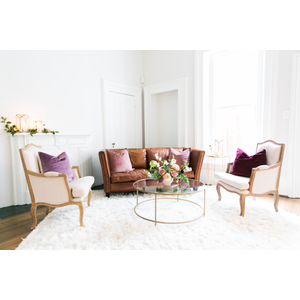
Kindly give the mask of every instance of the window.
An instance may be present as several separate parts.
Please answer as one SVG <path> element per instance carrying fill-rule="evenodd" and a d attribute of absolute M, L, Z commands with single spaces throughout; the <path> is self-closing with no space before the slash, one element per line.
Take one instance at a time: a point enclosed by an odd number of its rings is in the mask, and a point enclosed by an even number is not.
<path fill-rule="evenodd" d="M 264 51 L 210 51 L 203 54 L 203 91 L 204 127 L 203 138 L 205 149 L 210 144 L 214 146 L 216 140 L 223 140 L 223 155 L 230 155 L 233 160 L 236 153 L 236 149 L 239 148 L 250 154 L 254 153 L 257 142 L 261 141 L 262 135 L 262 120 L 264 57 Z"/>

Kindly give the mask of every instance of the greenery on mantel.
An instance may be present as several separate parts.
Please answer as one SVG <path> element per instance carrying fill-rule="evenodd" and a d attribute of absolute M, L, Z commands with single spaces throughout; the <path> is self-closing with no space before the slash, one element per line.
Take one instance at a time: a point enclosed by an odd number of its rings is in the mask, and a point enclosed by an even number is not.
<path fill-rule="evenodd" d="M 8 122 L 6 117 L 5 119 L 2 115 L 1 119 L 1 123 L 5 123 L 5 126 L 4 131 L 8 132 L 9 133 L 13 136 L 17 133 L 21 133 L 20 132 L 16 125 L 10 125 L 13 123 L 9 121 Z M 51 133 L 54 135 L 56 134 L 54 133 L 59 133 L 59 131 L 51 131 L 51 130 L 44 127 L 41 132 L 47 134 L 47 133 Z M 27 132 L 28 133 L 32 136 L 37 133 L 37 129 L 31 128 L 33 129 L 28 129 Z M 45 124 L 42 125 L 45 126 Z"/>

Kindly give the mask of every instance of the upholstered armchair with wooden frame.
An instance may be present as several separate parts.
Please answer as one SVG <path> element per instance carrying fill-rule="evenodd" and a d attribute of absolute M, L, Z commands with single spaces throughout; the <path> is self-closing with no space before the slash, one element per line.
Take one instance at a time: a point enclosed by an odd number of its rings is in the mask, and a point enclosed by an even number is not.
<path fill-rule="evenodd" d="M 277 213 L 279 198 L 278 189 L 285 146 L 286 145 L 277 143 L 271 140 L 269 140 L 257 144 L 256 153 L 264 149 L 266 150 L 266 164 L 252 169 L 250 178 L 229 174 L 232 170 L 233 163 L 228 163 L 226 173 L 216 173 L 214 177 L 218 180 L 216 188 L 219 202 L 221 199 L 221 195 L 220 188 L 222 187 L 229 192 L 238 194 L 240 197 L 241 216 L 245 216 L 245 199 L 249 196 L 264 196 L 270 194 L 274 194 L 274 204 L 275 210 Z"/>
<path fill-rule="evenodd" d="M 91 187 L 94 182 L 94 177 L 91 176 L 81 177 L 78 165 L 71 168 L 75 180 L 68 183 L 68 175 L 54 172 L 41 173 L 38 152 L 42 150 L 41 147 L 33 144 L 29 144 L 19 150 L 31 198 L 31 207 L 32 225 L 31 229 L 35 229 L 37 223 L 36 210 L 37 206 L 42 205 L 47 206 L 47 213 L 49 213 L 49 207 L 60 207 L 68 205 L 78 205 L 80 214 L 79 215 L 80 226 L 84 226 L 83 221 L 84 208 L 83 201 L 88 196 L 88 206 L 90 206 L 91 195 L 92 195 Z"/>

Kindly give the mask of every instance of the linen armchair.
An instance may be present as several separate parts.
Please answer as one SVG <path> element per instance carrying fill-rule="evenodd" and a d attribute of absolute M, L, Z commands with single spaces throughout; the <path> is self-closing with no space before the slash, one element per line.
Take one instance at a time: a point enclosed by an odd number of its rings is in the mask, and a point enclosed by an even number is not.
<path fill-rule="evenodd" d="M 40 165 L 38 153 L 42 148 L 33 144 L 29 144 L 19 150 L 31 198 L 31 207 L 32 225 L 31 229 L 35 229 L 37 223 L 36 210 L 37 206 L 42 205 L 47 206 L 47 214 L 50 207 L 60 207 L 68 205 L 77 205 L 79 208 L 80 214 L 79 218 L 80 226 L 84 226 L 83 221 L 84 208 L 83 201 L 88 196 L 88 206 L 90 206 L 91 195 L 92 195 L 91 187 L 94 182 L 94 177 L 91 176 L 81 177 L 80 171 L 78 166 L 72 167 L 72 172 L 75 180 L 71 182 L 68 182 L 68 178 L 66 174 L 62 174 L 55 172 L 40 173 Z"/>
<path fill-rule="evenodd" d="M 277 143 L 271 140 L 269 140 L 257 144 L 256 153 L 264 149 L 266 150 L 266 164 L 252 169 L 250 178 L 230 174 L 232 169 L 233 163 L 228 163 L 226 173 L 216 173 L 215 177 L 218 182 L 216 187 L 218 195 L 218 200 L 221 201 L 221 195 L 220 188 L 222 187 L 229 192 L 235 193 L 240 196 L 241 217 L 245 215 L 245 199 L 249 196 L 262 196 L 270 194 L 274 194 L 274 204 L 275 210 L 277 213 L 279 198 L 278 189 L 280 178 L 281 169 L 285 145 Z"/>

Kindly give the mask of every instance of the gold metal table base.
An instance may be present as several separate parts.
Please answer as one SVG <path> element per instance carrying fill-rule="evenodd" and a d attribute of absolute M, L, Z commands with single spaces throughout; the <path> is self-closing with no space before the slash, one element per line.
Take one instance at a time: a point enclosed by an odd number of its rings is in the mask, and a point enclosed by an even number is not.
<path fill-rule="evenodd" d="M 139 203 L 138 202 L 138 190 L 137 193 L 137 204 L 134 208 L 134 211 L 137 216 L 145 220 L 156 223 L 154 224 L 156 225 L 157 223 L 164 224 L 181 224 L 193 222 L 199 219 L 204 216 L 205 216 L 205 204 L 206 192 L 204 189 L 204 205 L 203 209 L 202 206 L 195 202 L 189 200 L 183 199 L 178 198 L 178 196 L 175 198 L 157 198 L 157 196 L 155 193 L 155 198 L 143 201 Z M 188 202 L 201 208 L 202 212 L 202 214 L 198 217 L 194 219 L 185 221 L 177 222 L 170 222 L 158 221 L 157 218 L 157 200 L 161 200 L 162 199 L 172 200 L 183 201 Z M 136 208 L 144 203 L 148 202 L 150 201 L 155 201 L 155 219 L 149 219 L 145 217 L 144 217 L 137 213 Z"/>

